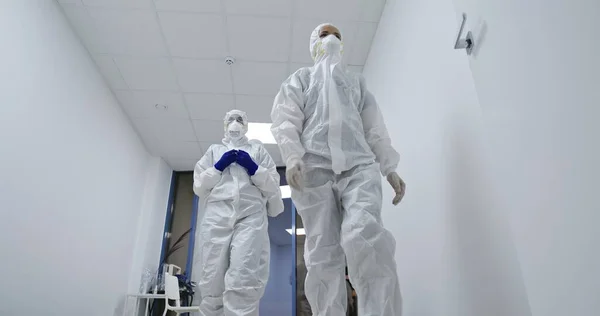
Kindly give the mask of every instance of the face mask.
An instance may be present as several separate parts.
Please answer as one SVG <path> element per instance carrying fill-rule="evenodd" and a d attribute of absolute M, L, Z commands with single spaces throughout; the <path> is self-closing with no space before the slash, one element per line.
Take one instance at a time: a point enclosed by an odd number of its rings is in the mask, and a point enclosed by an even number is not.
<path fill-rule="evenodd" d="M 322 47 L 326 53 L 331 54 L 339 53 L 341 52 L 342 42 L 335 35 L 331 34 L 322 39 Z"/>
<path fill-rule="evenodd" d="M 238 140 L 242 138 L 244 136 L 243 133 L 243 125 L 237 121 L 230 124 L 229 125 L 227 131 L 229 137 L 234 140 Z"/>

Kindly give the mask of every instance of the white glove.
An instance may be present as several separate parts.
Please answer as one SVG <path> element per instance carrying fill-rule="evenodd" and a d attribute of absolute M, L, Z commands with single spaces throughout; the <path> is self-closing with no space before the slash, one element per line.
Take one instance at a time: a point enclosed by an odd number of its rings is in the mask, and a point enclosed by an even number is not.
<path fill-rule="evenodd" d="M 402 199 L 404 197 L 405 191 L 406 186 L 404 182 L 399 176 L 396 172 L 391 172 L 387 177 L 387 179 L 390 184 L 394 190 L 396 194 L 392 201 L 393 205 L 397 205 Z"/>
<path fill-rule="evenodd" d="M 304 164 L 302 160 L 297 158 L 294 158 L 289 161 L 286 167 L 286 179 L 289 185 L 293 188 L 300 191 L 304 188 Z"/>

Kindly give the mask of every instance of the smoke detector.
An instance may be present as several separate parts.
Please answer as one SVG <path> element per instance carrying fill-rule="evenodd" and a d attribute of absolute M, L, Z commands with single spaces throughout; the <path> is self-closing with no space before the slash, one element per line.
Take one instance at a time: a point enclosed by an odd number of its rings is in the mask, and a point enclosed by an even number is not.
<path fill-rule="evenodd" d="M 231 65 L 235 63 L 235 59 L 231 56 L 227 56 L 225 59 L 225 63 L 228 65 Z"/>
<path fill-rule="evenodd" d="M 155 104 L 155 108 L 160 111 L 167 111 L 168 109 L 168 105 L 162 104 Z"/>

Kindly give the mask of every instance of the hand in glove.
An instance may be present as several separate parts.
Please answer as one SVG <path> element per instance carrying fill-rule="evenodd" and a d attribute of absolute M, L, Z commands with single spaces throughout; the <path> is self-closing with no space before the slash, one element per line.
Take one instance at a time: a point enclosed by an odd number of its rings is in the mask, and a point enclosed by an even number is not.
<path fill-rule="evenodd" d="M 215 168 L 216 169 L 222 172 L 233 163 L 236 162 L 237 157 L 238 155 L 238 151 L 236 150 L 233 150 L 226 152 L 214 166 Z"/>
<path fill-rule="evenodd" d="M 300 191 L 304 188 L 304 165 L 301 159 L 296 158 L 296 159 L 291 159 L 286 168 L 286 179 L 289 185 L 293 188 Z"/>
<path fill-rule="evenodd" d="M 387 177 L 387 179 L 390 184 L 394 190 L 396 194 L 392 201 L 393 205 L 397 205 L 402 199 L 405 193 L 405 188 L 406 186 L 404 182 L 399 176 L 396 172 L 391 172 Z"/>
<path fill-rule="evenodd" d="M 248 170 L 248 174 L 253 177 L 258 169 L 258 165 L 254 162 L 252 158 L 247 152 L 240 150 L 239 150 L 237 155 L 237 159 L 236 162 L 241 166 Z"/>

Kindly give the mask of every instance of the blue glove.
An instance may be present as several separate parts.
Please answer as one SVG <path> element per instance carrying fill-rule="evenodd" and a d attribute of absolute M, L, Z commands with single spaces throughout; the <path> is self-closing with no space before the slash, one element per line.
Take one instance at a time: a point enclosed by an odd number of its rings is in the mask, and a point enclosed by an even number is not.
<path fill-rule="evenodd" d="M 250 176 L 254 176 L 258 168 L 258 166 L 247 152 L 240 150 L 239 152 L 238 150 L 237 158 L 236 162 L 241 166 L 247 169 L 248 173 Z"/>
<path fill-rule="evenodd" d="M 238 151 L 236 150 L 233 150 L 226 152 L 214 166 L 215 168 L 216 169 L 222 172 L 233 163 L 236 162 L 237 157 L 238 155 Z"/>

